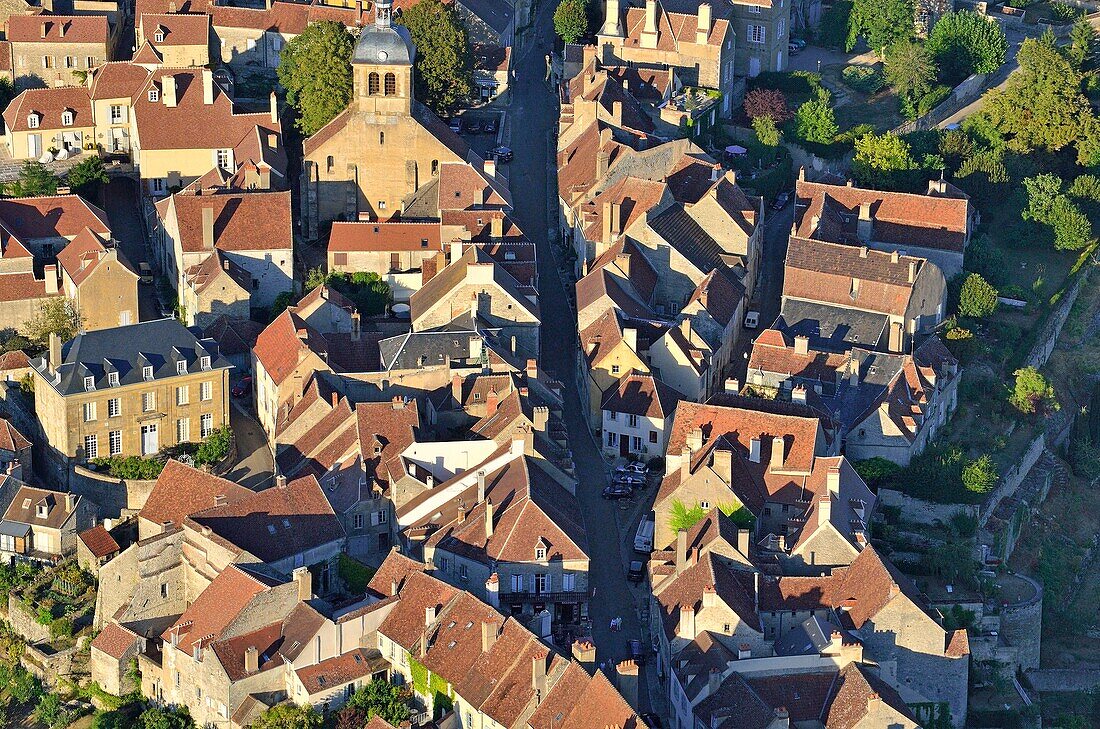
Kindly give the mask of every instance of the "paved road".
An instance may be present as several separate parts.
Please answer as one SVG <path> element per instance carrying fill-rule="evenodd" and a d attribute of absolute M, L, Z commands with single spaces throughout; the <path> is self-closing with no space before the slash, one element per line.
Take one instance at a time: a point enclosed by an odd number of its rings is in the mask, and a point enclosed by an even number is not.
<path fill-rule="evenodd" d="M 231 407 L 230 422 L 236 442 L 238 460 L 234 468 L 223 477 L 256 491 L 263 490 L 271 485 L 274 474 L 274 467 L 266 436 L 261 426 L 239 401 L 234 400 Z"/>
<path fill-rule="evenodd" d="M 577 494 L 585 518 L 591 558 L 590 581 L 596 594 L 589 604 L 598 662 L 622 660 L 628 656 L 626 639 L 641 636 L 641 626 L 634 608 L 642 598 L 641 590 L 628 584 L 616 521 L 616 505 L 599 497 L 608 472 L 587 428 L 575 379 L 577 348 L 576 322 L 548 240 L 548 229 L 556 224 L 556 211 L 549 210 L 555 194 L 547 182 L 556 178 L 552 131 L 556 128 L 558 114 L 557 99 L 543 79 L 543 58 L 552 47 L 552 15 L 556 3 L 542 2 L 533 29 L 526 34 L 515 65 L 518 70 L 509 115 L 514 160 L 508 170 L 517 218 L 522 228 L 536 244 L 540 263 L 539 290 L 543 313 L 541 366 L 565 384 L 565 420 L 570 433 L 579 479 Z M 610 620 L 617 616 L 624 618 L 621 632 L 609 631 Z M 649 703 L 643 689 L 643 711 Z"/>
<path fill-rule="evenodd" d="M 129 178 L 120 177 L 111 179 L 104 193 L 104 208 L 109 220 L 113 236 L 118 240 L 122 252 L 136 269 L 140 261 L 151 261 L 151 251 L 145 238 L 141 217 L 141 201 L 137 182 Z M 159 310 L 153 285 L 139 284 L 139 321 L 147 321 L 160 318 Z"/>

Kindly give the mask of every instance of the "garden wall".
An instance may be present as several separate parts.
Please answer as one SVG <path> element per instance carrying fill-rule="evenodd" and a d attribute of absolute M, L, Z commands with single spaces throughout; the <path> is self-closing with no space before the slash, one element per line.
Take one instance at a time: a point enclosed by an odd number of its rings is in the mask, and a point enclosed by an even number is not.
<path fill-rule="evenodd" d="M 937 522 L 945 524 L 956 514 L 963 513 L 974 517 L 978 517 L 978 506 L 962 504 L 941 504 L 928 501 L 907 495 L 899 491 L 883 488 L 878 491 L 878 501 L 884 507 L 899 508 L 901 520 L 919 524 L 932 525 Z"/>
<path fill-rule="evenodd" d="M 1033 366 L 1039 368 L 1046 364 L 1057 342 L 1063 327 L 1068 319 L 1072 308 L 1088 275 L 1091 268 L 1087 268 L 1076 279 L 1053 312 L 1042 325 L 1036 336 L 1036 341 L 1024 362 L 1022 366 Z"/>
<path fill-rule="evenodd" d="M 990 74 L 972 74 L 955 87 L 946 99 L 923 116 L 917 119 L 903 124 L 894 130 L 898 133 L 903 134 L 918 130 L 926 130 L 934 127 L 979 97 L 990 86 Z"/>
<path fill-rule="evenodd" d="M 88 498 L 99 506 L 99 518 L 118 518 L 134 514 L 142 508 L 156 483 L 156 480 L 121 479 L 91 471 L 79 465 L 73 468 L 70 480 L 70 490 L 74 493 Z"/>
<path fill-rule="evenodd" d="M 60 678 L 70 678 L 76 673 L 75 666 L 77 662 L 76 658 L 80 648 L 79 644 L 65 650 L 57 652 L 42 649 L 33 645 L 26 645 L 21 662 L 28 671 L 40 679 L 48 689 L 58 687 Z"/>
<path fill-rule="evenodd" d="M 1033 439 L 1018 463 L 1014 465 L 1002 476 L 1001 483 L 983 503 L 979 523 L 979 528 L 984 528 L 989 519 L 1002 499 L 1014 494 L 1028 473 L 1041 456 L 1046 447 L 1046 438 L 1044 432 Z"/>
<path fill-rule="evenodd" d="M 21 599 L 15 595 L 9 593 L 7 604 L 7 620 L 15 632 L 20 635 L 27 643 L 47 642 L 51 639 L 49 626 L 38 623 L 37 616 L 32 614 L 24 605 Z"/>

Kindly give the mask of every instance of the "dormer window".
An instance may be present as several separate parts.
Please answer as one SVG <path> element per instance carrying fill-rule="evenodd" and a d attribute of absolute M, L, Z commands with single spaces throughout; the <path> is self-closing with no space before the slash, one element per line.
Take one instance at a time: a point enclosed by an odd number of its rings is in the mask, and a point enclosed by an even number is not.
<path fill-rule="evenodd" d="M 183 375 L 187 373 L 187 365 L 186 361 L 177 361 L 176 366 L 176 370 L 178 375 Z"/>
<path fill-rule="evenodd" d="M 39 518 L 47 518 L 49 509 L 48 505 L 44 499 L 36 504 L 36 516 Z"/>
<path fill-rule="evenodd" d="M 84 377 L 84 385 L 85 391 L 91 391 L 95 390 L 95 378 L 91 376 L 86 376 L 88 377 Z"/>
<path fill-rule="evenodd" d="M 108 383 L 110 387 L 117 387 L 119 384 L 119 376 L 117 372 L 108 372 Z"/>
<path fill-rule="evenodd" d="M 153 379 L 153 366 L 144 366 L 142 369 L 142 375 L 144 380 L 148 381 Z"/>
<path fill-rule="evenodd" d="M 159 102 L 159 90 L 155 87 L 149 89 L 148 94 L 148 98 L 149 102 L 154 103 Z"/>
<path fill-rule="evenodd" d="M 154 43 L 163 43 L 165 38 L 165 34 L 163 29 L 158 28 L 154 35 Z"/>
<path fill-rule="evenodd" d="M 547 550 L 545 544 L 540 540 L 539 544 L 535 548 L 535 561 L 545 561 L 547 556 Z"/>
<path fill-rule="evenodd" d="M 209 356 L 204 356 L 200 358 L 200 368 L 205 371 L 210 369 L 211 365 L 211 360 Z"/>
<path fill-rule="evenodd" d="M 28 127 L 33 129 L 39 127 L 40 119 L 38 113 L 33 113 L 28 116 L 27 121 Z"/>
<path fill-rule="evenodd" d="M 74 123 L 74 112 L 70 110 L 66 110 L 62 112 L 61 118 L 61 122 L 63 126 L 72 126 Z"/>

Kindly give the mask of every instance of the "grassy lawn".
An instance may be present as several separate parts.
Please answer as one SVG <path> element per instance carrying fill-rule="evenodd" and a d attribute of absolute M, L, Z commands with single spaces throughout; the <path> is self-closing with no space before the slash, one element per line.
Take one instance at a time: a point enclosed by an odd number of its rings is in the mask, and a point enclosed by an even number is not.
<path fill-rule="evenodd" d="M 842 133 L 858 125 L 872 124 L 876 132 L 881 133 L 895 128 L 905 121 L 899 110 L 899 101 L 892 88 L 887 86 L 872 93 L 868 93 L 846 82 L 842 74 L 847 66 L 840 64 L 833 64 L 822 68 L 822 77 L 826 86 L 841 92 L 833 95 L 837 105 L 835 109 L 837 123 Z M 882 63 L 868 67 L 881 71 Z"/>

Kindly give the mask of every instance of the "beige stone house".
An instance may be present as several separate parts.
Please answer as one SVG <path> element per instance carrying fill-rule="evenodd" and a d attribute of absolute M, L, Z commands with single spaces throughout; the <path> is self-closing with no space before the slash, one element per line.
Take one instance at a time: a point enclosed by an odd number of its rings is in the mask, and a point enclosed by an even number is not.
<path fill-rule="evenodd" d="M 179 13 L 157 14 L 150 13 L 138 17 L 135 30 L 139 49 L 136 60 L 148 51 L 143 47 L 146 43 L 160 65 L 171 68 L 203 67 L 210 63 L 211 19 L 208 14 L 183 14 Z"/>
<path fill-rule="evenodd" d="M 17 429 L 8 416 L 0 411 L 0 473 L 21 480 L 25 474 L 29 476 L 33 471 L 33 445 L 30 440 Z M 6 387 L 6 384 L 0 384 L 0 388 Z M 10 374 L 14 379 L 15 371 Z"/>
<path fill-rule="evenodd" d="M 75 87 L 28 89 L 20 93 L 3 112 L 6 130 L 5 141 L 9 155 L 15 160 L 36 160 L 47 154 L 64 150 L 67 154 L 78 154 L 95 141 L 95 124 L 91 105 L 86 89 Z"/>
<path fill-rule="evenodd" d="M 622 377 L 616 386 L 607 391 L 601 404 L 602 418 L 602 448 L 605 456 L 612 458 L 633 456 L 645 460 L 663 457 L 676 406 L 684 396 L 652 374 L 630 372 Z"/>
<path fill-rule="evenodd" d="M 12 66 L 16 84 L 21 87 L 36 86 L 79 86 L 82 81 L 77 72 L 85 73 L 110 59 L 115 41 L 106 15 L 42 15 L 14 15 L 8 18 L 5 29 L 6 39 L 11 44 Z"/>
<path fill-rule="evenodd" d="M 81 333 L 65 346 L 54 336 L 48 354 L 33 361 L 35 385 L 35 408 L 43 428 L 50 472 L 62 483 L 67 483 L 69 466 L 107 456 L 156 455 L 164 446 L 200 441 L 229 421 L 229 366 L 211 341 L 198 339 L 174 319 L 165 319 Z"/>
<path fill-rule="evenodd" d="M 7 562 L 14 558 L 54 562 L 76 551 L 78 533 L 92 526 L 95 516 L 95 506 L 85 499 L 74 494 L 22 485 L 18 486 L 0 524 L 0 558 Z"/>
<path fill-rule="evenodd" d="M 105 329 L 135 323 L 139 320 L 138 301 L 138 275 L 113 242 L 85 227 L 57 256 L 64 295 L 73 301 L 82 316 L 85 330 Z"/>
<path fill-rule="evenodd" d="M 248 271 L 222 251 L 215 249 L 214 254 L 207 256 L 201 263 L 190 266 L 184 272 L 183 285 L 179 293 L 179 300 L 188 325 L 207 326 L 223 316 L 246 319 L 250 316 L 253 279 Z"/>
<path fill-rule="evenodd" d="M 651 341 L 661 336 L 662 330 L 644 321 L 627 319 L 614 310 L 607 310 L 579 333 L 584 358 L 579 364 L 582 368 L 582 400 L 587 402 L 590 421 L 594 427 L 599 427 L 600 406 L 604 396 L 628 372 L 650 372 L 648 358 L 642 355 L 651 347 Z"/>
<path fill-rule="evenodd" d="M 731 28 L 738 38 L 734 71 L 737 75 L 752 78 L 763 72 L 782 72 L 788 69 L 788 46 L 790 38 L 791 12 L 791 0 L 739 0 L 731 3 L 731 7 L 722 13 L 729 20 Z"/>

